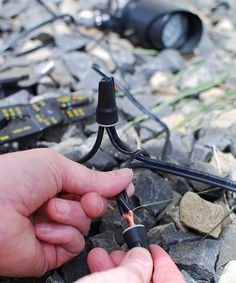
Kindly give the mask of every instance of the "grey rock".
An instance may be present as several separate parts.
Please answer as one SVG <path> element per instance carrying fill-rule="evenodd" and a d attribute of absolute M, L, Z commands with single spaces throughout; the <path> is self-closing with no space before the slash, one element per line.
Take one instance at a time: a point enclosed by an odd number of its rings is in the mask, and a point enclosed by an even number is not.
<path fill-rule="evenodd" d="M 195 161 L 192 167 L 197 170 L 207 173 L 220 176 L 220 174 L 212 164 L 203 162 L 201 161 Z M 198 191 L 202 191 L 209 188 L 210 186 L 211 185 L 200 183 L 201 182 L 191 181 L 191 183 L 196 190 Z M 217 192 L 213 193 L 216 194 L 217 194 Z M 219 192 L 218 193 L 219 195 Z"/>
<path fill-rule="evenodd" d="M 149 240 L 150 244 L 154 244 L 161 245 L 163 244 L 162 234 L 164 230 L 174 226 L 173 223 L 168 223 L 170 224 L 160 225 L 156 226 L 149 230 L 148 235 Z"/>
<path fill-rule="evenodd" d="M 179 216 L 179 204 L 181 197 L 180 193 L 179 195 L 174 189 L 173 194 L 173 199 L 168 200 L 168 204 L 164 210 L 158 215 L 157 219 L 158 223 L 163 224 L 165 224 L 173 222 L 176 227 L 180 230 L 183 231 L 187 231 L 187 230 L 182 224 L 180 221 Z"/>
<path fill-rule="evenodd" d="M 101 150 L 100 150 L 95 154 L 96 155 L 92 158 L 87 162 L 86 161 L 86 165 L 90 167 L 94 167 L 98 170 L 104 171 L 105 170 L 111 170 L 118 165 L 117 161 L 114 159 L 112 155 L 108 154 L 108 153 Z"/>
<path fill-rule="evenodd" d="M 89 135 L 97 133 L 98 129 L 98 124 L 95 122 L 91 123 L 86 123 L 84 130 L 85 133 Z"/>
<path fill-rule="evenodd" d="M 235 250 L 236 244 L 236 225 L 232 224 L 231 224 L 223 230 L 221 237 L 221 243 L 219 257 L 217 263 L 217 269 L 221 267 L 224 267 L 228 262 L 232 260 L 236 260 L 236 248 Z"/>
<path fill-rule="evenodd" d="M 20 91 L 10 96 L 5 98 L 0 101 L 0 107 L 13 105 L 20 104 L 28 104 L 30 99 L 30 93 L 26 90 L 20 90 Z"/>
<path fill-rule="evenodd" d="M 52 275 L 47 278 L 46 283 L 66 283 L 64 279 L 59 275 L 57 271 L 55 271 Z"/>
<path fill-rule="evenodd" d="M 155 226 L 157 221 L 156 222 L 156 218 L 152 215 L 150 211 L 144 208 L 140 208 L 142 209 L 139 209 L 134 212 L 136 216 L 142 220 L 142 224 L 148 229 L 149 229 Z"/>
<path fill-rule="evenodd" d="M 182 134 L 175 132 L 171 132 L 170 140 L 168 149 L 167 154 L 167 160 L 173 163 L 178 163 L 182 165 L 186 165 L 189 164 L 189 158 L 192 146 L 193 141 L 193 137 L 192 135 L 184 136 Z M 164 143 L 163 137 L 160 141 L 160 139 L 154 139 L 150 140 L 143 144 L 143 148 L 150 154 L 156 158 L 160 158 Z"/>
<path fill-rule="evenodd" d="M 180 219 L 183 225 L 195 230 L 203 234 L 208 234 L 213 237 L 217 239 L 221 231 L 221 223 L 224 217 L 224 208 L 220 205 L 212 203 L 203 199 L 197 194 L 192 192 L 189 192 L 185 194 L 180 203 Z M 216 228 L 213 230 L 211 229 Z"/>
<path fill-rule="evenodd" d="M 235 282 L 236 274 L 236 260 L 233 260 L 231 261 L 226 265 L 220 278 L 219 283 L 233 283 Z"/>
<path fill-rule="evenodd" d="M 171 257 L 181 270 L 185 270 L 187 272 L 196 280 L 207 280 L 208 283 L 214 276 L 215 274 L 214 266 L 217 259 L 217 256 L 219 252 L 220 243 L 216 240 L 211 240 L 207 239 L 207 240 L 183 243 L 176 244 L 170 247 L 169 253 Z"/>
<path fill-rule="evenodd" d="M 161 201 L 166 200 L 172 198 L 172 191 L 171 184 L 167 181 L 166 181 L 162 178 L 149 170 L 140 170 L 135 173 L 134 179 L 134 183 L 136 188 L 135 195 L 138 198 L 140 205 L 147 205 L 152 203 L 156 201 Z M 148 207 L 146 207 L 146 208 L 151 211 L 154 215 L 156 215 L 162 211 L 167 205 L 167 203 L 163 203 L 161 204 L 152 205 Z"/>
<path fill-rule="evenodd" d="M 177 87 L 182 90 L 183 89 L 192 88 L 202 83 L 205 83 L 213 80 L 217 75 L 221 75 L 223 72 L 227 71 L 228 66 L 223 62 L 218 60 L 215 54 L 213 54 L 207 58 L 204 62 L 203 64 L 199 64 L 199 66 L 193 69 L 188 71 L 182 76 L 181 77 L 177 83 Z"/>
<path fill-rule="evenodd" d="M 201 161 L 206 162 L 210 160 L 212 155 L 212 148 L 199 144 L 195 144 L 191 153 L 191 159 L 194 163 L 197 160 Z"/>
<path fill-rule="evenodd" d="M 186 281 L 186 283 L 197 283 L 186 271 L 182 270 L 181 272 L 184 277 Z"/>
<path fill-rule="evenodd" d="M 52 147 L 52 148 L 65 156 L 70 159 L 76 161 L 78 160 L 78 158 L 82 157 L 81 150 L 81 145 L 83 142 L 83 140 L 79 138 L 70 138 L 70 139 L 63 141 Z"/>
<path fill-rule="evenodd" d="M 14 0 L 12 1 L 8 1 L 2 5 L 1 9 L 0 10 L 0 16 L 5 19 L 13 18 L 14 17 L 18 15 L 22 12 L 28 7 L 29 1 L 30 0 L 19 0 L 16 5 L 15 1 Z"/>
<path fill-rule="evenodd" d="M 118 97 L 117 100 L 117 105 L 122 112 L 130 119 L 134 119 L 134 118 L 143 114 L 127 97 Z M 136 95 L 135 97 L 145 108 L 149 109 L 154 106 L 159 102 L 160 102 L 160 98 L 151 94 L 152 93 L 144 93 L 146 94 Z"/>
<path fill-rule="evenodd" d="M 52 70 L 51 75 L 51 76 L 55 82 L 56 82 L 62 87 L 68 86 L 70 87 L 75 83 L 75 79 L 71 76 L 69 72 L 61 60 L 56 60 L 55 63 L 55 68 Z"/>
<path fill-rule="evenodd" d="M 150 79 L 153 74 L 157 71 L 169 71 L 175 73 L 184 69 L 185 67 L 185 62 L 183 58 L 178 51 L 171 49 L 167 49 L 162 51 L 156 57 L 152 57 L 148 63 L 142 65 L 140 72 L 149 79 Z"/>
<path fill-rule="evenodd" d="M 66 67 L 72 76 L 78 80 L 81 80 L 87 77 L 88 73 L 91 71 L 92 61 L 91 57 L 87 54 L 83 52 L 70 52 L 72 53 L 68 53 L 63 56 L 63 60 L 65 64 Z"/>
<path fill-rule="evenodd" d="M 203 146 L 207 146 L 210 147 L 214 146 L 220 150 L 223 151 L 232 144 L 231 143 L 231 142 L 228 129 L 216 127 L 212 128 L 213 127 L 207 127 L 209 128 L 200 130 L 199 139 L 197 143 Z"/>
<path fill-rule="evenodd" d="M 110 230 L 109 230 L 99 234 L 98 234 L 94 236 L 89 238 L 89 239 L 92 243 L 94 247 L 99 247 L 103 248 L 109 253 L 116 250 L 120 249 L 120 247 L 117 242 L 115 238 L 115 232 Z"/>
<path fill-rule="evenodd" d="M 75 35 L 70 34 L 66 34 L 64 35 L 59 35 L 55 37 L 55 42 L 58 47 L 62 49 L 66 52 L 79 50 L 85 46 L 88 40 L 84 37 L 81 36 L 77 34 Z"/>
<path fill-rule="evenodd" d="M 59 269 L 59 271 L 66 283 L 71 283 L 79 279 L 84 276 L 89 274 L 89 269 L 87 265 L 87 261 L 88 249 L 84 249 L 80 254 L 80 255 L 76 257 L 72 260 L 64 265 Z"/>
<path fill-rule="evenodd" d="M 163 231 L 162 236 L 163 244 L 166 249 L 175 244 L 189 242 L 193 242 L 201 239 L 201 236 L 200 236 L 195 233 L 179 231 L 177 231 L 175 227 L 173 225 L 171 226 L 170 226 L 166 229 Z"/>

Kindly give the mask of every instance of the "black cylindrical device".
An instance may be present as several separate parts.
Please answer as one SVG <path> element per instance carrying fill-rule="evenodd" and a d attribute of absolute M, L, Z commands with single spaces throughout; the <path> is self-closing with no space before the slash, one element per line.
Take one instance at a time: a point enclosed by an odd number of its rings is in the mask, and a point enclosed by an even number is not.
<path fill-rule="evenodd" d="M 122 35 L 126 37 L 135 44 L 150 48 L 161 50 L 161 49 L 170 48 L 178 49 L 185 53 L 192 51 L 198 44 L 202 36 L 203 29 L 203 25 L 199 16 L 185 9 L 173 5 L 173 4 L 166 1 L 156 0 L 131 0 L 123 9 L 120 17 L 115 23 L 114 29 L 116 29 Z"/>
<path fill-rule="evenodd" d="M 142 247 L 147 249 L 148 251 L 149 249 L 149 242 L 146 229 L 145 229 L 144 225 L 138 224 L 140 225 L 135 225 L 128 228 L 123 232 L 123 237 L 129 249 L 131 249 L 135 247 Z"/>
<path fill-rule="evenodd" d="M 100 81 L 99 86 L 98 101 L 96 113 L 96 121 L 100 126 L 107 127 L 111 127 L 116 125 L 118 121 L 118 112 L 116 104 L 115 94 L 114 79 L 111 77 L 107 77 L 109 78 L 104 78 Z"/>

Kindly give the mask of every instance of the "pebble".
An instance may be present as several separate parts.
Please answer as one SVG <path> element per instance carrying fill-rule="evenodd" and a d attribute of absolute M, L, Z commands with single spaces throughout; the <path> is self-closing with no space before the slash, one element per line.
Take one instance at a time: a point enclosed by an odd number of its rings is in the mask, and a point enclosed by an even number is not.
<path fill-rule="evenodd" d="M 182 243 L 179 243 L 170 247 L 169 252 L 171 257 L 181 270 L 184 270 L 190 274 L 190 276 L 198 282 L 201 280 L 206 280 L 208 283 L 213 278 L 215 274 L 215 270 L 214 268 L 218 253 L 219 253 L 220 244 L 219 241 L 206 239 L 207 240 Z"/>
<path fill-rule="evenodd" d="M 140 205 L 150 205 L 150 206 L 145 207 L 152 212 L 155 217 L 158 213 L 159 213 L 166 207 L 168 203 L 161 203 L 153 205 L 151 205 L 150 204 L 161 201 L 168 200 L 172 198 L 172 191 L 171 184 L 167 181 L 162 178 L 158 175 L 149 170 L 139 170 L 135 172 L 134 180 L 135 188 L 135 195 L 139 201 Z"/>
<path fill-rule="evenodd" d="M 213 228 L 223 220 L 224 216 L 224 208 L 220 205 L 212 203 L 203 199 L 197 194 L 192 192 L 188 192 L 182 197 L 180 204 L 180 220 L 184 226 L 188 227 L 200 233 L 204 234 L 208 234 L 214 238 L 218 238 L 221 232 L 221 224 L 219 225 L 212 231 Z"/>
<path fill-rule="evenodd" d="M 217 269 L 221 267 L 223 267 L 229 262 L 233 260 L 236 260 L 236 248 L 235 250 L 236 244 L 236 225 L 234 224 L 232 224 L 227 227 L 226 227 L 222 233 L 221 238 L 221 243 L 219 257 L 217 263 Z"/>
<path fill-rule="evenodd" d="M 226 265 L 222 274 L 220 278 L 219 283 L 236 283 L 236 260 L 233 260 L 231 261 Z"/>

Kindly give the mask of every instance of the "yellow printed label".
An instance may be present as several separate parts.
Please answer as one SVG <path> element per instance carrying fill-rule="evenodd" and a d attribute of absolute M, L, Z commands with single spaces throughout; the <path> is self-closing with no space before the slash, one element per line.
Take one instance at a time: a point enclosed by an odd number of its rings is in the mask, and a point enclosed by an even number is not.
<path fill-rule="evenodd" d="M 41 115 L 40 114 L 36 114 L 35 116 L 37 120 L 38 121 L 42 123 L 43 123 L 43 119 Z"/>
<path fill-rule="evenodd" d="M 0 141 L 4 141 L 10 138 L 8 137 L 10 136 L 6 135 L 1 137 L 0 135 Z"/>
<path fill-rule="evenodd" d="M 15 134 L 16 134 L 23 133 L 21 132 L 27 131 L 31 129 L 31 126 L 29 125 L 27 126 L 26 126 L 22 128 L 21 128 L 11 131 Z"/>
<path fill-rule="evenodd" d="M 39 104 L 44 107 L 45 105 L 46 107 L 46 103 L 43 101 L 39 101 Z"/>
<path fill-rule="evenodd" d="M 52 123 L 57 124 L 58 123 L 56 118 L 55 117 L 51 117 L 51 119 Z"/>
<path fill-rule="evenodd" d="M 71 109 L 68 109 L 66 112 L 69 118 L 73 118 L 74 116 L 73 111 L 72 113 Z"/>
<path fill-rule="evenodd" d="M 16 107 L 15 110 L 18 116 L 19 114 L 21 116 L 22 115 L 22 111 L 20 107 Z"/>
<path fill-rule="evenodd" d="M 11 116 L 15 116 L 15 112 L 13 108 L 9 108 L 8 110 Z"/>
<path fill-rule="evenodd" d="M 43 121 L 46 126 L 50 126 L 52 124 L 46 119 L 43 120 Z"/>
<path fill-rule="evenodd" d="M 9 113 L 7 109 L 2 109 L 2 110 L 4 117 L 8 118 L 9 117 Z"/>
<path fill-rule="evenodd" d="M 36 104 L 32 104 L 32 108 L 36 111 L 39 112 L 40 111 L 40 107 Z"/>
<path fill-rule="evenodd" d="M 64 96 L 59 98 L 58 97 L 57 101 L 62 103 L 66 103 L 70 101 L 71 101 L 71 97 L 69 96 Z"/>

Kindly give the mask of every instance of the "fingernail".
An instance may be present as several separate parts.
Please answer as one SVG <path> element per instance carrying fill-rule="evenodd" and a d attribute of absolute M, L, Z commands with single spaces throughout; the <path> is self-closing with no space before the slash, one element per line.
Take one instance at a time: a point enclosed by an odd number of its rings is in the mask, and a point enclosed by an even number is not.
<path fill-rule="evenodd" d="M 68 203 L 64 200 L 56 199 L 55 202 L 55 206 L 57 214 L 62 215 L 68 215 L 70 212 L 70 207 Z"/>
<path fill-rule="evenodd" d="M 98 214 L 102 213 L 104 204 L 103 203 L 103 202 L 100 196 L 98 195 L 96 195 L 96 200 L 97 214 Z"/>
<path fill-rule="evenodd" d="M 44 234 L 48 234 L 52 232 L 52 228 L 50 224 L 38 224 L 37 223 L 36 228 L 40 233 Z"/>
<path fill-rule="evenodd" d="M 146 249 L 137 247 L 139 248 L 134 248 L 129 251 L 128 254 L 127 258 L 129 261 L 136 262 L 145 266 L 151 265 L 152 264 L 152 260 L 150 254 Z"/>

